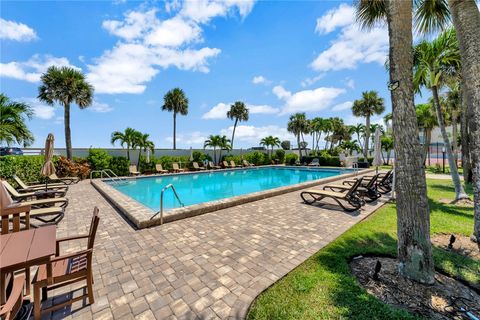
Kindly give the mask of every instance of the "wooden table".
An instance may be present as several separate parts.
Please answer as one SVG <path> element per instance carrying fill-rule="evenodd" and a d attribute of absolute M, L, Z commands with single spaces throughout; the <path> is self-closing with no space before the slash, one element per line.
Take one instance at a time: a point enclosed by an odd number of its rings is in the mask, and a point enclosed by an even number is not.
<path fill-rule="evenodd" d="M 0 303 L 4 304 L 6 300 L 6 277 L 9 273 L 34 266 L 44 264 L 48 262 L 51 256 L 55 254 L 56 248 L 56 226 L 53 225 L 32 229 L 1 235 L 0 236 Z M 27 282 L 27 287 L 31 284 Z"/>

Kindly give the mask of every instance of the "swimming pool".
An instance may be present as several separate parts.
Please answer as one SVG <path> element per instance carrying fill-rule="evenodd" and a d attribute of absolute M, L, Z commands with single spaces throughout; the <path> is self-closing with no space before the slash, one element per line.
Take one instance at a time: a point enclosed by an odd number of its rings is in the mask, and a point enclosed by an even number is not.
<path fill-rule="evenodd" d="M 168 184 L 173 184 L 182 202 L 187 206 L 209 202 L 292 185 L 335 176 L 350 172 L 345 169 L 335 169 L 296 167 L 273 167 L 252 168 L 204 172 L 185 174 L 145 177 L 130 179 L 126 182 L 118 182 L 106 181 L 110 186 L 139 202 L 154 211 L 159 211 L 161 190 Z M 164 209 L 168 210 L 180 207 L 180 203 L 175 197 L 171 189 L 166 189 L 164 196 Z"/>

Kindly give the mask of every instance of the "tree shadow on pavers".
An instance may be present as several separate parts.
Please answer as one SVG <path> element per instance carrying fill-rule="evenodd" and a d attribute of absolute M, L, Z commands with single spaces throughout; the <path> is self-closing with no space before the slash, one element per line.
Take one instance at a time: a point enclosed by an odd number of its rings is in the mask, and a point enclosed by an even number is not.
<path fill-rule="evenodd" d="M 42 319 L 48 319 L 52 320 L 63 319 L 67 317 L 81 312 L 90 305 L 86 296 L 83 299 L 74 303 L 73 308 L 71 304 L 52 312 L 42 314 Z M 57 305 L 72 299 L 76 296 L 86 294 L 86 288 L 80 288 L 75 290 L 67 292 L 68 293 L 59 294 L 49 297 L 44 301 L 42 301 L 42 309 L 50 307 L 53 305 Z M 33 320 L 33 313 L 30 319 Z"/>

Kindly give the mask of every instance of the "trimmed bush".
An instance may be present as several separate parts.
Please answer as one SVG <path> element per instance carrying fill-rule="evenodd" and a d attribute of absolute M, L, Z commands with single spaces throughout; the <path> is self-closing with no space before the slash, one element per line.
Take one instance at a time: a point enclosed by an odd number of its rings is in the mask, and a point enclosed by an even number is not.
<path fill-rule="evenodd" d="M 298 159 L 299 158 L 297 154 L 291 153 L 292 154 L 287 154 L 285 157 L 285 163 L 288 165 L 294 165 Z"/>
<path fill-rule="evenodd" d="M 89 151 L 89 155 L 87 156 L 87 160 L 91 168 L 91 170 L 98 170 L 109 169 L 110 167 L 111 158 L 112 158 L 105 150 L 101 149 L 90 149 Z M 101 174 L 97 173 L 93 175 L 98 178 Z"/>
<path fill-rule="evenodd" d="M 224 159 L 221 161 L 227 161 L 228 164 L 230 164 L 230 161 L 234 161 L 237 165 L 242 165 L 242 160 L 241 156 L 230 155 L 226 155 L 222 157 Z"/>
<path fill-rule="evenodd" d="M 43 181 L 43 177 L 39 174 L 42 167 L 44 160 L 44 156 L 2 156 L 0 159 L 0 177 L 6 180 L 14 185 L 16 185 L 11 177 L 15 174 L 19 177 L 26 182 L 30 182 Z M 53 161 L 56 166 L 58 158 L 53 156 Z"/>
<path fill-rule="evenodd" d="M 299 161 L 303 164 L 310 164 L 315 158 L 319 159 L 319 162 L 320 166 L 330 166 L 339 167 L 341 166 L 340 162 L 340 158 L 337 156 L 332 156 L 327 153 L 322 153 L 322 155 L 318 156 L 302 156 L 301 160 Z"/>
<path fill-rule="evenodd" d="M 372 166 L 373 161 L 373 157 L 368 157 L 367 160 L 370 166 Z M 364 157 L 361 157 L 357 160 L 360 162 L 365 162 L 365 161 Z"/>
<path fill-rule="evenodd" d="M 284 163 L 285 161 L 285 151 L 283 149 L 279 149 L 277 150 L 276 150 L 273 158 L 279 162 L 280 163 Z"/>
<path fill-rule="evenodd" d="M 253 164 L 256 165 L 256 166 L 265 164 L 265 160 L 268 163 L 269 160 L 265 153 L 257 151 L 253 151 L 255 152 L 245 154 L 243 157 L 244 157 L 244 159 Z"/>
<path fill-rule="evenodd" d="M 128 176 L 129 174 L 129 169 L 130 161 L 125 157 L 120 156 L 118 157 L 111 157 L 109 163 L 109 169 L 110 169 L 118 176 Z"/>

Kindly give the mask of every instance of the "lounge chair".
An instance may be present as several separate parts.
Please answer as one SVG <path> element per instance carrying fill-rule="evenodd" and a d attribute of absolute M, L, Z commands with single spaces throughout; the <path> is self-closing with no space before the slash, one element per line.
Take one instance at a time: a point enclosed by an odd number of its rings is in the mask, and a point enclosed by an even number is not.
<path fill-rule="evenodd" d="M 180 168 L 178 163 L 172 163 L 172 168 L 173 172 L 184 172 L 187 170 Z"/>
<path fill-rule="evenodd" d="M 156 171 L 158 173 L 163 174 L 168 173 L 168 170 L 163 169 L 163 168 L 162 164 L 159 163 L 155 165 Z"/>
<path fill-rule="evenodd" d="M 231 166 L 226 162 L 228 161 L 222 161 L 222 164 L 223 168 L 230 168 Z"/>
<path fill-rule="evenodd" d="M 233 168 L 237 167 L 241 167 L 241 165 L 237 165 L 232 159 L 230 162 L 230 166 Z"/>
<path fill-rule="evenodd" d="M 246 160 L 242 160 L 243 166 L 246 167 L 250 167 L 254 166 L 254 165 L 250 163 Z"/>
<path fill-rule="evenodd" d="M 52 200 L 56 198 L 61 198 L 65 196 L 66 192 L 59 190 L 46 190 L 48 191 L 39 190 L 34 192 L 30 192 L 20 193 L 12 186 L 6 181 L 2 180 L 2 182 L 5 187 L 14 199 L 18 201 L 25 201 L 30 199 L 37 200 L 45 198 Z M 50 198 L 53 196 L 55 198 Z"/>
<path fill-rule="evenodd" d="M 319 160 L 318 158 L 314 158 L 308 165 L 309 166 L 320 166 Z"/>
<path fill-rule="evenodd" d="M 216 165 L 213 165 L 215 164 L 211 161 L 209 161 L 208 164 L 209 168 L 212 169 L 221 169 L 221 167 Z"/>
<path fill-rule="evenodd" d="M 67 191 L 69 187 L 62 183 L 44 184 L 46 183 L 40 184 L 34 184 L 29 185 L 27 184 L 21 179 L 16 175 L 14 173 L 13 178 L 15 181 L 20 187 L 19 189 L 16 189 L 20 192 L 27 192 L 40 191 L 45 190 L 46 186 L 48 190 L 55 189 Z"/>
<path fill-rule="evenodd" d="M 56 173 L 53 174 L 49 176 L 49 178 L 52 181 L 56 181 L 64 184 L 67 185 L 78 183 L 80 180 L 80 178 L 78 177 L 61 177 L 61 178 L 56 175 Z"/>
<path fill-rule="evenodd" d="M 304 202 L 308 204 L 312 204 L 316 202 L 320 201 L 325 198 L 329 198 L 333 200 L 346 211 L 352 212 L 360 209 L 364 202 L 363 200 L 359 198 L 357 194 L 357 190 L 360 186 L 362 182 L 362 179 L 360 179 L 346 192 L 338 192 L 323 190 L 314 189 L 303 191 L 300 195 Z"/>
<path fill-rule="evenodd" d="M 378 178 L 378 174 L 372 177 L 371 179 L 367 180 L 362 180 L 361 184 L 357 190 L 359 196 L 367 202 L 372 202 L 376 200 L 381 197 L 381 193 L 377 189 L 376 183 Z M 350 190 L 352 186 L 348 186 L 344 184 L 330 184 L 323 187 L 324 190 L 330 189 L 331 191 L 340 192 L 344 192 Z"/>
<path fill-rule="evenodd" d="M 132 175 L 140 175 L 140 173 L 137 169 L 136 165 L 130 165 L 129 168 L 129 174 Z"/>
<path fill-rule="evenodd" d="M 200 167 L 198 163 L 196 162 L 192 162 L 193 169 L 197 171 L 204 170 L 206 169 L 204 167 Z"/>
<path fill-rule="evenodd" d="M 37 274 L 33 281 L 34 295 L 34 319 L 40 319 L 42 313 L 59 309 L 78 301 L 88 298 L 89 305 L 94 303 L 93 282 L 93 253 L 95 237 L 99 222 L 98 212 L 98 208 L 95 207 L 88 234 L 64 238 L 57 239 L 56 244 L 56 254 L 48 263 L 39 267 Z M 73 284 L 73 283 L 86 281 L 86 293 L 74 298 L 72 294 L 67 301 L 63 301 L 51 306 L 49 305 L 42 310 L 41 302 L 47 298 L 48 291 Z M 63 255 L 60 254 L 60 244 L 64 242 L 79 239 L 87 239 L 87 245 L 86 249 L 72 253 L 68 253 Z"/>
<path fill-rule="evenodd" d="M 376 185 L 377 191 L 383 194 L 389 193 L 392 189 L 393 177 L 393 171 L 391 170 L 386 173 L 379 173 L 378 176 Z M 350 185 L 354 184 L 357 179 L 356 177 L 355 179 L 351 180 L 345 180 L 342 184 Z M 371 179 L 371 176 L 368 176 L 364 179 L 367 181 Z"/>

